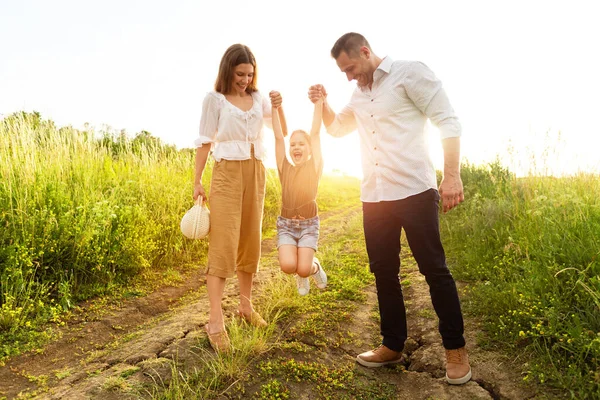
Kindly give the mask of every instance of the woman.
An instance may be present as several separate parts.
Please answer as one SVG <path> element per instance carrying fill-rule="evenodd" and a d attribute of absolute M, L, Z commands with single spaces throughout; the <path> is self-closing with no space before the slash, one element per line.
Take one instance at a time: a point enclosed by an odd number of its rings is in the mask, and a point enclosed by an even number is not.
<path fill-rule="evenodd" d="M 202 176 L 209 152 L 213 151 L 214 164 L 210 189 L 211 229 L 208 254 L 207 287 L 210 305 L 209 323 L 205 326 L 211 346 L 218 352 L 228 352 L 231 346 L 224 324 L 222 308 L 222 300 L 226 279 L 238 275 L 240 294 L 239 317 L 255 326 L 267 326 L 266 322 L 252 307 L 251 292 L 254 275 L 257 271 L 260 257 L 262 220 L 266 177 L 262 161 L 265 155 L 263 140 L 263 126 L 265 122 L 270 124 L 271 114 L 271 105 L 257 90 L 257 70 L 255 57 L 246 45 L 234 44 L 227 49 L 221 60 L 214 91 L 209 92 L 204 99 L 200 127 L 200 137 L 194 142 L 197 148 L 196 157 L 194 200 L 200 195 L 207 201 L 207 196 L 202 184 Z M 271 104 L 278 107 L 278 114 L 284 122 L 281 96 L 276 92 L 271 92 Z"/>

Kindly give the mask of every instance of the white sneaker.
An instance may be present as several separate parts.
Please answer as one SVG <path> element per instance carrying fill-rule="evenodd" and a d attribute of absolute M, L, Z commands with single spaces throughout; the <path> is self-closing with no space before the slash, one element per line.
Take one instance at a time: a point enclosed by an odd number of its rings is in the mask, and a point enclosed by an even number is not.
<path fill-rule="evenodd" d="M 315 257 L 314 259 L 314 263 L 318 266 L 318 269 L 312 276 L 315 281 L 316 284 L 319 289 L 325 289 L 327 286 L 327 276 L 325 272 L 320 264 L 319 260 Z"/>
<path fill-rule="evenodd" d="M 296 283 L 299 295 L 304 296 L 308 294 L 310 289 L 310 283 L 308 278 L 299 276 L 300 275 L 296 275 Z"/>

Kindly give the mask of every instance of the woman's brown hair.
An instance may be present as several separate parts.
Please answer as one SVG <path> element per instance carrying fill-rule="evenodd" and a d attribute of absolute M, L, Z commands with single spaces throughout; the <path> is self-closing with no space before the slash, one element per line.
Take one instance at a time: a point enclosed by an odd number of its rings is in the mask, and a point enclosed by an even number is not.
<path fill-rule="evenodd" d="M 247 46 L 240 44 L 234 44 L 225 51 L 220 63 L 218 75 L 215 84 L 215 91 L 224 94 L 228 94 L 231 90 L 231 85 L 234 68 L 241 64 L 251 64 L 254 69 L 252 80 L 248 85 L 246 89 L 247 94 L 257 91 L 257 68 L 255 58 L 252 52 Z"/>

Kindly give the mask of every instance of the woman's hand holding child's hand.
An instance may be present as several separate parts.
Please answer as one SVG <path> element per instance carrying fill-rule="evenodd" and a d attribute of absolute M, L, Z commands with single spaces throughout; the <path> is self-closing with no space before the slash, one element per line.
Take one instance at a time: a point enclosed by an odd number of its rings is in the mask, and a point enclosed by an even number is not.
<path fill-rule="evenodd" d="M 282 104 L 282 97 L 280 93 L 276 91 L 272 91 L 269 93 L 271 104 L 271 106 L 274 108 L 279 108 Z"/>

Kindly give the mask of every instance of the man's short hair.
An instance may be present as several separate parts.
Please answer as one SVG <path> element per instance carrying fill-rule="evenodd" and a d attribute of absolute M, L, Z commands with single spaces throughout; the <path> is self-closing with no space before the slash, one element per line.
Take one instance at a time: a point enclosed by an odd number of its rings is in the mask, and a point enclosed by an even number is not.
<path fill-rule="evenodd" d="M 331 50 L 331 56 L 336 60 L 343 51 L 350 57 L 355 56 L 359 53 L 361 47 L 365 46 L 371 50 L 372 50 L 368 42 L 364 36 L 358 33 L 350 32 L 343 35 L 338 39 L 334 45 Z"/>

